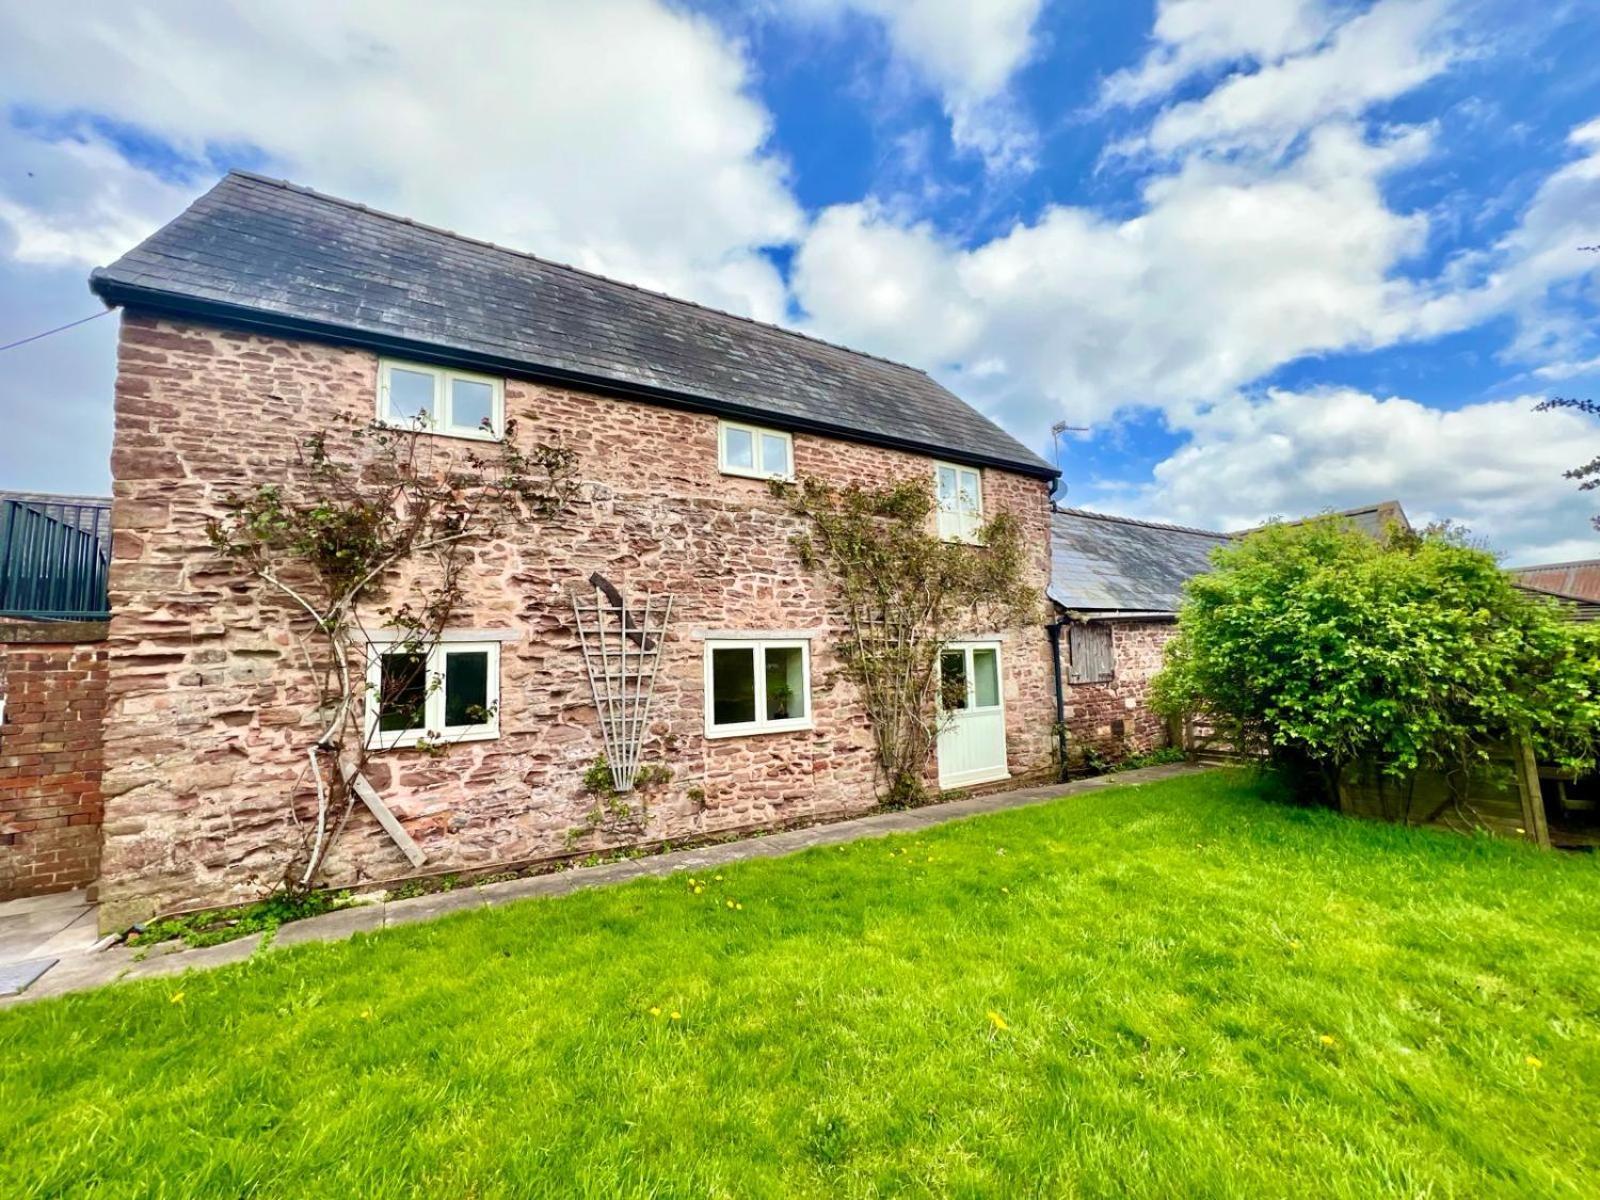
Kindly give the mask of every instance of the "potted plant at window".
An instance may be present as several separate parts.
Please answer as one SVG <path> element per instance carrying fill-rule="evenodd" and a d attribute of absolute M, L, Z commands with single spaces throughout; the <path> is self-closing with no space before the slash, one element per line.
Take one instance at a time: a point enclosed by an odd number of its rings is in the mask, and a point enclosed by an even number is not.
<path fill-rule="evenodd" d="M 790 704 L 793 694 L 792 690 L 788 684 L 780 681 L 770 684 L 768 694 L 772 709 L 769 718 L 776 720 L 787 719 L 789 715 Z"/>

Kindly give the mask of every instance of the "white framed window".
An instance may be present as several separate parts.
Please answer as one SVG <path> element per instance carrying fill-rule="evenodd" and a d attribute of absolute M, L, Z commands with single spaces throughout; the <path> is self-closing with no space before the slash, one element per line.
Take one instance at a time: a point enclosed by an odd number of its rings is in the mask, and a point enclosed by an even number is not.
<path fill-rule="evenodd" d="M 382 750 L 414 746 L 424 740 L 446 742 L 491 740 L 499 738 L 499 683 L 500 641 L 440 641 L 425 651 L 400 643 L 373 642 L 367 665 L 366 725 L 368 745 Z"/>
<path fill-rule="evenodd" d="M 805 640 L 729 639 L 707 641 L 705 651 L 706 736 L 723 737 L 809 729 L 813 727 L 810 690 L 809 642 Z"/>
<path fill-rule="evenodd" d="M 378 417 L 382 423 L 409 428 L 422 428 L 446 435 L 492 441 L 500 440 L 504 431 L 504 380 L 430 365 L 384 359 L 379 364 Z"/>
<path fill-rule="evenodd" d="M 790 480 L 794 479 L 792 435 L 786 432 L 726 421 L 719 421 L 718 433 L 719 451 L 719 468 L 722 473 L 763 479 L 772 478 Z"/>
<path fill-rule="evenodd" d="M 981 474 L 977 469 L 944 463 L 935 463 L 938 507 L 938 534 L 944 541 L 975 542 L 983 522 L 983 511 Z"/>

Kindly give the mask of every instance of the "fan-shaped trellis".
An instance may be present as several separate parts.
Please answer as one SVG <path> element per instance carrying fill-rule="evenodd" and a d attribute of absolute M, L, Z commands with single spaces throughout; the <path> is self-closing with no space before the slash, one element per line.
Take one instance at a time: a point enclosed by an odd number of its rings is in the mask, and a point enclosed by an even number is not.
<path fill-rule="evenodd" d="M 645 593 L 642 609 L 630 610 L 621 591 L 597 573 L 588 580 L 594 589 L 592 600 L 574 591 L 572 602 L 583 653 L 600 722 L 614 788 L 618 792 L 631 792 L 639 769 L 642 743 L 673 602 L 671 594 Z"/>

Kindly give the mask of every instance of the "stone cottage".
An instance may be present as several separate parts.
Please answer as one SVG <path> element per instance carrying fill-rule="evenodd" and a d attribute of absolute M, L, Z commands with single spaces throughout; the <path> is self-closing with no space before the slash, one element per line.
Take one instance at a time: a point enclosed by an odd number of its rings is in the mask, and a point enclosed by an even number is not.
<path fill-rule="evenodd" d="M 1033 547 L 1028 581 L 1043 593 L 1050 575 L 1050 499 L 1057 470 L 919 370 L 251 174 L 233 173 L 145 242 L 92 277 L 92 290 L 122 312 L 116 392 L 101 897 L 108 926 L 169 909 L 249 898 L 276 880 L 288 842 L 286 806 L 305 755 L 310 716 L 282 616 L 208 547 L 204 526 L 228 493 L 282 478 L 300 440 L 341 416 L 401 422 L 426 409 L 441 445 L 514 435 L 574 450 L 583 486 L 558 522 L 525 528 L 475 553 L 458 622 L 438 648 L 443 707 L 459 712 L 497 695 L 496 717 L 437 759 L 396 738 L 373 761 L 369 782 L 433 871 L 512 865 L 570 852 L 595 801 L 581 785 L 603 744 L 569 598 L 596 571 L 625 591 L 674 596 L 643 756 L 672 769 L 635 841 L 741 832 L 857 811 L 874 804 L 874 760 L 864 710 L 839 672 L 826 586 L 802 569 L 789 542 L 798 525 L 769 495 L 766 478 L 819 476 L 837 482 L 919 476 L 939 489 L 941 532 L 958 540 L 1003 508 L 1017 514 Z M 972 630 L 945 666 L 967 682 L 967 701 L 938 746 L 937 783 L 948 788 L 992 784 L 1049 768 L 1052 665 L 1046 632 L 1038 628 Z M 359 809 L 328 870 L 335 883 L 390 879 L 418 871 L 370 812 Z"/>

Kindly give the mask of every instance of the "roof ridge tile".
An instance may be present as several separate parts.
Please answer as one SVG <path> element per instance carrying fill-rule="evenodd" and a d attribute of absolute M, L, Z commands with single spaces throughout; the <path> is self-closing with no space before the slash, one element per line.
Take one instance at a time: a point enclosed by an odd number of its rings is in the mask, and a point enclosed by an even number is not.
<path fill-rule="evenodd" d="M 1228 539 L 1236 535 L 1227 532 L 1211 530 L 1165 522 L 1062 505 L 1052 505 L 1053 513 L 1117 522 L 1145 527 L 1192 534 L 1221 539 Z"/>

